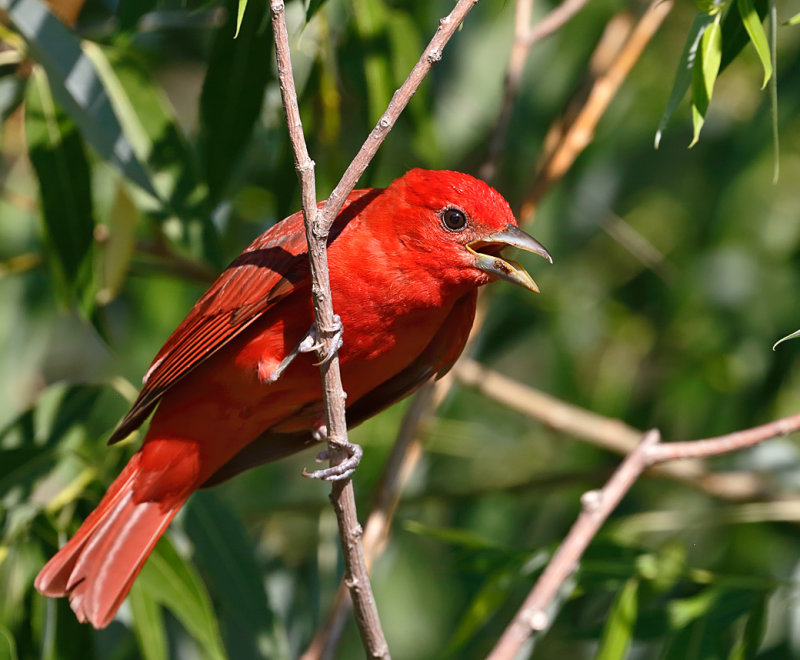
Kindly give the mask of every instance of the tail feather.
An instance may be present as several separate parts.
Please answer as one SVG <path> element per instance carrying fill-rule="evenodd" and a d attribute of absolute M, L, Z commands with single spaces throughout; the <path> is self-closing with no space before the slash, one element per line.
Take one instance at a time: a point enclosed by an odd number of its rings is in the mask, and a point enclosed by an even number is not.
<path fill-rule="evenodd" d="M 184 501 L 172 502 L 166 508 L 159 502 L 148 501 L 136 503 L 133 496 L 133 487 L 140 455 L 137 453 L 112 485 L 95 511 L 89 516 L 75 535 L 45 566 L 35 580 L 35 588 L 46 596 L 69 596 L 72 608 L 81 622 L 89 622 L 98 629 L 108 625 L 129 591 L 147 557 Z"/>

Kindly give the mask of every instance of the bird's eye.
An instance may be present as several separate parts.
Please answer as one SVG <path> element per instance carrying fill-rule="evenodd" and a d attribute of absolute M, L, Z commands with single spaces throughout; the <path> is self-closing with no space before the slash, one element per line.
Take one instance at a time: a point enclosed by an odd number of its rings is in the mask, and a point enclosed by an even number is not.
<path fill-rule="evenodd" d="M 441 212 L 442 221 L 446 228 L 451 231 L 461 231 L 467 226 L 467 218 L 464 212 L 456 208 L 448 208 Z"/>

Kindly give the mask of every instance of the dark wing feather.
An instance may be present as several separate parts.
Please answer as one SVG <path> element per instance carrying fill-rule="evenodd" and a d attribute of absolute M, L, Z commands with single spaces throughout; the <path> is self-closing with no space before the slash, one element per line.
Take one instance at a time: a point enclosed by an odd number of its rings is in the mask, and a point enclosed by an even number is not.
<path fill-rule="evenodd" d="M 153 361 L 143 380 L 143 387 L 131 409 L 112 434 L 108 444 L 117 442 L 139 427 L 156 406 L 165 392 L 188 373 L 248 328 L 277 302 L 309 280 L 309 269 L 302 214 L 296 213 L 275 225 L 260 236 L 240 255 L 227 268 L 195 305 L 188 315 L 168 339 Z M 379 191 L 359 190 L 352 193 L 331 230 L 329 242 L 334 240 L 349 222 Z"/>
<path fill-rule="evenodd" d="M 476 294 L 474 292 L 464 296 L 456 302 L 451 312 L 426 348 L 409 366 L 347 407 L 347 427 L 355 426 L 413 392 L 433 376 L 440 377 L 449 371 L 463 350 L 473 323 L 476 305 Z M 203 484 L 204 488 L 216 485 L 246 470 L 264 463 L 274 461 L 302 450 L 313 444 L 314 440 L 309 432 L 301 432 L 282 434 L 267 430 L 241 450 Z"/>

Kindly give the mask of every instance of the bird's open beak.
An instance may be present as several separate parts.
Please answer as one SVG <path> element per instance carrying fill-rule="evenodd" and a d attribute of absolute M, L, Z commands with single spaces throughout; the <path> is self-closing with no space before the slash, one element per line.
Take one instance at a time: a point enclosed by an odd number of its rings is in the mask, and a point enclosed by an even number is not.
<path fill-rule="evenodd" d="M 504 229 L 471 242 L 466 245 L 467 250 L 476 258 L 475 267 L 493 276 L 513 283 L 538 293 L 539 289 L 535 282 L 519 263 L 499 256 L 500 251 L 506 247 L 516 247 L 540 255 L 552 264 L 552 258 L 546 249 L 536 240 L 512 224 L 507 224 Z"/>

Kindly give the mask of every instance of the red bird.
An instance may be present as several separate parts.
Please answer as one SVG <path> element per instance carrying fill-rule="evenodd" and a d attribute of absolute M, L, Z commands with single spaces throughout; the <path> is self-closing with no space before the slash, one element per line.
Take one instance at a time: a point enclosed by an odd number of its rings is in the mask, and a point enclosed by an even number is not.
<path fill-rule="evenodd" d="M 123 439 L 156 410 L 143 443 L 71 540 L 45 565 L 34 584 L 45 596 L 68 596 L 78 619 L 100 629 L 111 621 L 161 534 L 194 490 L 220 482 L 250 467 L 294 453 L 314 443 L 324 421 L 320 373 L 312 355 L 302 350 L 310 343 L 313 320 L 306 241 L 299 212 L 262 233 L 217 279 L 163 346 L 146 374 L 137 401 L 111 436 L 110 444 Z M 386 188 L 353 191 L 331 229 L 328 252 L 333 303 L 345 333 L 339 353 L 349 424 L 354 426 L 414 391 L 427 380 L 448 371 L 462 351 L 473 323 L 478 287 L 499 278 L 538 292 L 535 282 L 519 264 L 499 256 L 504 247 L 515 246 L 552 260 L 543 246 L 520 230 L 505 199 L 485 183 L 460 172 L 412 170 Z"/>

